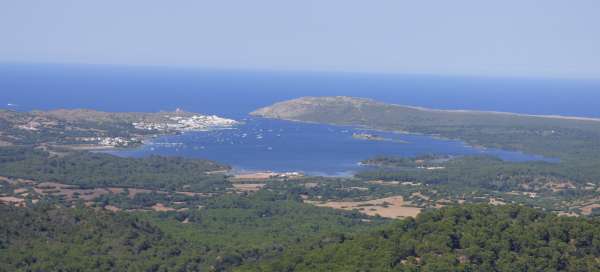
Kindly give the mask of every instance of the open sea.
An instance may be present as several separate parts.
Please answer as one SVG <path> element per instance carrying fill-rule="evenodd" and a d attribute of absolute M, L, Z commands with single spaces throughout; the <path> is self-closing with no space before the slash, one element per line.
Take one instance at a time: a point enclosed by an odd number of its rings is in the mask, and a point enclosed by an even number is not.
<path fill-rule="evenodd" d="M 279 101 L 305 96 L 323 96 L 338 95 L 366 97 L 386 102 L 444 109 L 466 109 L 502 111 L 533 114 L 552 114 L 593 117 L 600 117 L 600 81 L 585 80 L 531 79 L 433 76 L 421 75 L 390 75 L 333 73 L 208 70 L 204 69 L 124 67 L 115 66 L 28 64 L 0 64 L 0 107 L 23 111 L 36 109 L 85 108 L 107 111 L 152 111 L 181 109 L 207 114 L 212 114 L 244 121 L 245 124 L 231 130 L 186 133 L 182 135 L 161 137 L 138 149 L 112 152 L 122 156 L 143 156 L 151 154 L 174 155 L 212 159 L 230 164 L 239 170 L 301 171 L 309 174 L 344 175 L 357 170 L 359 161 L 378 155 L 411 156 L 425 154 L 448 154 L 452 155 L 485 154 L 495 155 L 507 160 L 520 161 L 549 159 L 531 154 L 491 149 L 479 149 L 467 146 L 461 142 L 435 139 L 427 136 L 372 132 L 379 135 L 408 142 L 404 143 L 359 140 L 352 138 L 352 133 L 365 131 L 353 128 L 299 123 L 251 118 L 246 114 L 253 110 Z"/>

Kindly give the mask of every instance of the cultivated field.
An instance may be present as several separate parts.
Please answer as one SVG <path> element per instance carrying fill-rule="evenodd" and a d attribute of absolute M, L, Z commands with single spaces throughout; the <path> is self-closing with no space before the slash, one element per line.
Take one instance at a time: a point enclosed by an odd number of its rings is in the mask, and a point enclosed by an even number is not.
<path fill-rule="evenodd" d="M 322 207 L 328 207 L 336 209 L 351 210 L 356 210 L 364 214 L 373 216 L 378 215 L 387 218 L 396 218 L 415 217 L 421 212 L 421 208 L 407 206 L 409 203 L 404 201 L 403 196 L 394 196 L 385 198 L 363 201 L 331 201 L 327 202 L 309 201 L 304 201 L 307 203 Z"/>

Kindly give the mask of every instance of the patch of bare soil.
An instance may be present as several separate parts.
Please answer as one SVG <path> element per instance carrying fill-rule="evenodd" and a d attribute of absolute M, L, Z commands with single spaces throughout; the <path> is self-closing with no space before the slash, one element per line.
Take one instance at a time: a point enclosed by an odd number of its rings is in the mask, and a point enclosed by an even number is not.
<path fill-rule="evenodd" d="M 22 194 L 28 192 L 28 189 L 26 188 L 17 188 L 19 189 L 15 189 L 14 192 L 16 194 Z"/>
<path fill-rule="evenodd" d="M 307 203 L 322 207 L 328 207 L 336 209 L 349 210 L 356 210 L 364 214 L 372 216 L 378 215 L 387 218 L 396 218 L 415 217 L 421 212 L 421 208 L 406 206 L 410 203 L 405 202 L 402 196 L 394 196 L 385 198 L 363 201 L 331 201 L 327 202 L 309 201 L 304 201 Z"/>
<path fill-rule="evenodd" d="M 255 192 L 261 189 L 266 185 L 262 183 L 244 184 L 239 183 L 237 184 L 232 184 L 232 187 L 233 185 L 235 191 L 242 192 Z"/>
<path fill-rule="evenodd" d="M 35 192 L 41 195 L 61 196 L 70 201 L 76 199 L 81 199 L 85 201 L 90 201 L 95 199 L 103 195 L 111 194 L 110 190 L 104 188 L 84 189 L 80 189 L 75 186 L 69 185 L 53 182 L 43 182 L 38 184 L 33 188 Z"/>
<path fill-rule="evenodd" d="M 115 206 L 109 205 L 104 206 L 104 209 L 107 210 L 114 212 L 122 211 L 121 210 L 121 209 Z"/>
<path fill-rule="evenodd" d="M 192 192 L 180 191 L 176 191 L 175 193 L 191 197 L 198 196 L 209 197 L 213 195 L 214 194 L 208 193 L 204 193 Z"/>
<path fill-rule="evenodd" d="M 18 179 L 9 178 L 0 176 L 0 182 L 5 182 L 14 187 L 12 195 L 2 195 L 0 202 L 12 205 L 25 206 L 26 204 L 25 198 L 29 196 L 33 196 L 32 202 L 38 202 L 40 197 L 47 196 L 60 197 L 66 201 L 72 202 L 78 200 L 83 200 L 86 206 L 90 206 L 94 205 L 94 200 L 104 195 L 118 194 L 122 194 L 126 192 L 129 198 L 133 198 L 140 194 L 152 193 L 167 194 L 171 194 L 165 191 L 135 188 L 106 187 L 104 188 L 81 188 L 77 186 L 64 184 L 56 182 L 42 182 L 38 183 L 30 180 Z M 265 184 L 240 184 L 237 188 L 241 191 L 252 191 L 259 190 Z M 209 197 L 213 195 L 212 193 L 199 193 L 193 192 L 179 191 L 175 193 L 193 197 L 196 196 Z M 162 204 L 158 204 L 150 207 L 145 208 L 159 211 L 167 211 L 176 210 Z M 103 208 L 114 212 L 122 209 L 118 207 L 109 205 Z M 174 202 L 176 204 L 184 206 L 185 202 Z"/>
<path fill-rule="evenodd" d="M 297 172 L 274 172 L 268 171 L 266 172 L 259 172 L 243 173 L 234 175 L 232 179 L 234 181 L 246 181 L 257 180 L 278 179 L 296 179 L 305 176 L 301 173 Z"/>
<path fill-rule="evenodd" d="M 150 193 L 152 192 L 152 190 L 144 189 L 132 188 L 128 188 L 129 195 L 127 196 L 130 198 L 134 198 L 137 194 L 141 194 Z"/>
<path fill-rule="evenodd" d="M 411 196 L 423 199 L 423 200 L 428 201 L 430 200 L 430 197 L 424 195 L 420 192 L 415 192 L 411 194 Z"/>
<path fill-rule="evenodd" d="M 600 204 L 589 204 L 591 205 L 587 205 L 580 208 L 582 214 L 585 215 L 589 215 L 591 214 L 593 209 L 596 208 L 600 208 Z"/>
<path fill-rule="evenodd" d="M 0 182 L 5 182 L 12 185 L 30 184 L 34 184 L 35 182 L 31 180 L 22 179 L 18 178 L 15 179 L 2 176 L 0 176 Z"/>
<path fill-rule="evenodd" d="M 264 180 L 269 179 L 275 176 L 276 174 L 273 172 L 254 172 L 256 173 L 252 173 L 238 174 L 234 176 L 234 179 L 241 180 Z"/>
<path fill-rule="evenodd" d="M 558 215 L 559 216 L 574 217 L 578 217 L 580 216 L 576 213 L 572 212 L 566 212 L 562 211 L 557 213 Z"/>
<path fill-rule="evenodd" d="M 370 188 L 362 187 L 345 187 L 347 188 L 342 188 L 343 191 L 368 191 L 369 189 Z"/>
<path fill-rule="evenodd" d="M 111 193 L 116 194 L 120 194 L 124 192 L 124 189 L 123 188 L 109 187 L 105 189 L 109 190 Z"/>
<path fill-rule="evenodd" d="M 0 197 L 0 203 L 7 204 L 7 205 L 24 206 L 25 204 L 25 199 L 15 197 L 11 196 L 3 196 L 5 197 Z"/>
<path fill-rule="evenodd" d="M 153 210 L 158 212 L 175 211 L 176 209 L 169 207 L 168 207 L 161 203 L 156 203 L 155 205 L 151 207 L 152 209 Z"/>
<path fill-rule="evenodd" d="M 505 204 L 507 203 L 502 200 L 497 198 L 493 198 L 493 197 L 489 199 L 489 204 L 498 206 L 499 205 L 507 205 Z"/>
<path fill-rule="evenodd" d="M 371 180 L 367 182 L 371 184 L 382 185 L 398 185 L 401 183 L 398 181 L 393 181 L 375 180 Z"/>

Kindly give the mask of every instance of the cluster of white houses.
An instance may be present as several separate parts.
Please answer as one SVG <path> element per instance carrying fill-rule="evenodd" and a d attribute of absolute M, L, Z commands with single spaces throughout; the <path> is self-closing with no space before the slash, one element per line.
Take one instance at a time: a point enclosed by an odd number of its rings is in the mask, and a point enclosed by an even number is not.
<path fill-rule="evenodd" d="M 99 143 L 100 145 L 118 147 L 126 147 L 139 142 L 139 140 L 135 138 L 127 139 L 128 138 L 118 137 L 105 137 L 107 138 L 102 138 Z"/>
<path fill-rule="evenodd" d="M 240 123 L 231 119 L 223 118 L 213 115 L 193 115 L 188 117 L 176 116 L 165 116 L 164 121 L 158 122 L 136 122 L 131 124 L 137 129 L 146 130 L 161 133 L 188 131 L 205 131 L 215 129 L 220 129 L 229 128 Z M 76 141 L 96 143 L 103 146 L 116 147 L 127 147 L 142 143 L 142 140 L 137 138 L 115 137 L 76 137 Z"/>
<path fill-rule="evenodd" d="M 119 147 L 126 147 L 141 143 L 141 140 L 137 138 L 113 137 L 76 137 L 75 140 L 81 142 L 87 142 L 104 146 Z"/>
<path fill-rule="evenodd" d="M 227 128 L 239 124 L 235 120 L 219 117 L 215 115 L 194 115 L 190 117 L 183 117 L 179 116 L 173 117 L 168 117 L 169 122 L 158 123 L 152 122 L 139 122 L 133 123 L 133 126 L 138 129 L 147 130 L 152 130 L 164 132 L 173 131 L 199 131 L 220 128 Z"/>

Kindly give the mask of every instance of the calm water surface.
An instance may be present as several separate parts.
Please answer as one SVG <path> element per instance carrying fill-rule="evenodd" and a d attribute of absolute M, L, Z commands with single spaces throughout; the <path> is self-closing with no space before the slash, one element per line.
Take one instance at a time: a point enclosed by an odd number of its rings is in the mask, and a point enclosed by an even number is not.
<path fill-rule="evenodd" d="M 256 118 L 244 119 L 244 124 L 234 129 L 205 132 L 191 132 L 180 135 L 159 137 L 138 149 L 114 152 L 109 152 L 116 155 L 137 157 L 152 154 L 184 156 L 188 157 L 207 158 L 233 165 L 239 171 L 269 170 L 276 171 L 300 171 L 308 174 L 336 176 L 349 175 L 360 168 L 359 161 L 379 155 L 412 156 L 427 154 L 472 155 L 494 155 L 506 160 L 515 161 L 547 160 L 543 157 L 495 149 L 483 149 L 470 147 L 459 141 L 442 140 L 422 135 L 410 135 L 376 131 L 371 131 L 346 127 L 300 123 Z M 356 139 L 351 135 L 355 133 L 371 133 L 394 141 L 375 141 Z"/>
<path fill-rule="evenodd" d="M 404 140 L 407 144 L 352 139 L 352 133 L 362 131 L 349 128 L 249 118 L 247 113 L 257 108 L 288 99 L 304 96 L 345 95 L 371 98 L 387 102 L 445 109 L 470 109 L 504 111 L 533 114 L 553 114 L 600 117 L 600 82 L 588 80 L 550 80 L 396 75 L 280 72 L 213 71 L 209 70 L 97 66 L 0 64 L 0 107 L 21 110 L 67 108 L 89 108 L 107 111 L 155 111 L 179 108 L 200 113 L 215 114 L 240 120 L 245 119 L 245 124 L 233 130 L 187 133 L 182 135 L 161 137 L 138 149 L 116 152 L 123 156 L 143 156 L 151 154 L 177 155 L 212 159 L 230 164 L 239 169 L 254 170 L 299 171 L 332 175 L 348 173 L 356 170 L 358 161 L 377 155 L 411 156 L 425 154 L 450 154 L 455 155 L 488 154 L 515 161 L 539 160 L 543 157 L 493 149 L 483 150 L 466 146 L 461 142 L 440 140 L 425 136 L 374 132 L 385 137 Z"/>

